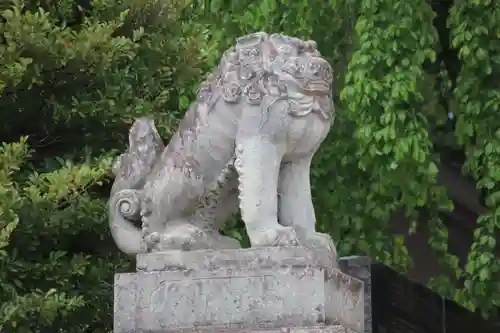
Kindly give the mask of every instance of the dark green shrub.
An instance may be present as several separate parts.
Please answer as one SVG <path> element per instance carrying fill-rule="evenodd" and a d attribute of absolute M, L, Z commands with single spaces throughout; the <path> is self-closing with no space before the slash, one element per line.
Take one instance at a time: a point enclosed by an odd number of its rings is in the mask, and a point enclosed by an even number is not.
<path fill-rule="evenodd" d="M 189 3 L 182 1 L 118 1 L 96 0 L 86 9 L 75 6 L 73 1 L 14 1 L 1 8 L 0 35 L 0 142 L 4 142 L 0 154 L 0 331 L 5 332 L 109 332 L 112 321 L 112 286 L 114 272 L 129 268 L 129 260 L 119 255 L 108 232 L 106 202 L 109 192 L 109 172 L 115 150 L 124 148 L 128 128 L 136 116 L 153 115 L 163 136 L 168 137 L 192 92 L 192 80 L 199 77 L 204 63 L 205 41 L 202 26 L 181 18 Z"/>

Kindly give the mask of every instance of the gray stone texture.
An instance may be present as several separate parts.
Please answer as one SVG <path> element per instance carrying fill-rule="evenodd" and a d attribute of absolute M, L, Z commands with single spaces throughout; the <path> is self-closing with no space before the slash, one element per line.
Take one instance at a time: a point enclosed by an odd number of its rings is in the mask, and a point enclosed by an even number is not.
<path fill-rule="evenodd" d="M 339 268 L 346 274 L 357 278 L 363 282 L 364 288 L 364 311 L 365 321 L 364 325 L 365 329 L 365 333 L 372 333 L 373 328 L 372 325 L 372 313 L 371 290 L 371 261 L 369 257 L 363 256 L 349 256 L 347 257 L 341 257 L 339 260 Z"/>
<path fill-rule="evenodd" d="M 286 327 L 270 329 L 249 329 L 227 328 L 219 328 L 209 327 L 190 329 L 179 329 L 162 331 L 162 333 L 357 333 L 352 330 L 348 329 L 341 325 L 330 325 L 326 326 L 302 327 Z"/>
<path fill-rule="evenodd" d="M 335 252 L 335 244 L 330 236 L 316 231 L 316 221 L 310 183 L 310 163 L 317 150 L 328 134 L 334 119 L 334 103 L 331 97 L 333 68 L 317 49 L 315 42 L 284 35 L 256 32 L 237 39 L 235 45 L 224 52 L 219 65 L 200 85 L 196 100 L 186 112 L 177 129 L 165 146 L 151 118 L 136 119 L 130 130 L 127 150 L 119 156 L 113 168 L 115 177 L 109 201 L 109 220 L 111 235 L 120 250 L 132 256 L 147 252 L 184 251 L 234 249 L 240 247 L 238 242 L 219 233 L 221 224 L 239 209 L 252 247 L 283 246 L 301 246 Z"/>
<path fill-rule="evenodd" d="M 353 332 L 362 333 L 364 324 L 364 299 L 363 282 L 336 269 L 336 263 L 329 255 L 301 248 L 269 248 L 214 251 L 205 251 L 153 253 L 137 256 L 138 273 L 117 274 L 115 281 L 115 333 L 209 332 L 252 332 L 343 332 L 338 327 L 350 328 Z M 282 327 L 313 327 L 326 324 L 322 328 L 298 329 L 282 329 Z"/>
<path fill-rule="evenodd" d="M 272 269 L 278 267 L 303 267 L 307 266 L 316 267 L 334 267 L 336 258 L 331 252 L 310 250 L 298 247 L 269 247 L 265 248 L 253 248 L 237 250 L 227 250 L 185 251 L 174 251 L 143 254 L 138 254 L 136 266 L 138 271 L 151 272 L 155 271 L 170 272 L 186 271 L 199 274 L 226 269 L 231 269 L 244 267 L 247 270 L 251 270 Z"/>
<path fill-rule="evenodd" d="M 137 283 L 137 274 L 133 273 L 122 273 L 115 275 L 114 288 L 114 321 L 113 328 L 115 333 L 136 333 L 135 317 L 136 313 L 136 297 L 138 288 Z"/>

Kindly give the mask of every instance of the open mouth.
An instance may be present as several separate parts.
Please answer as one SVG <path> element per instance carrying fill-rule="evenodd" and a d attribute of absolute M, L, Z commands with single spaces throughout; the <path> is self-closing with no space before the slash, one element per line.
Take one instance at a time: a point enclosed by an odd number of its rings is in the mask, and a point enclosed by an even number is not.
<path fill-rule="evenodd" d="M 314 81 L 304 82 L 302 85 L 301 89 L 306 92 L 312 93 L 315 92 L 323 92 L 328 93 L 330 90 L 330 86 L 327 82 L 320 80 L 316 80 Z"/>

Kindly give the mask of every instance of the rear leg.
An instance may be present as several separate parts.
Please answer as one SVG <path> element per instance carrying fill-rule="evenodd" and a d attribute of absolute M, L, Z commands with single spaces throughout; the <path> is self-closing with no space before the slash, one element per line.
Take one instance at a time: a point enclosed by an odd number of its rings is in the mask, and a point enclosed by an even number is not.
<path fill-rule="evenodd" d="M 237 211 L 239 202 L 238 199 L 238 175 L 234 166 L 234 157 L 222 171 L 216 182 L 211 186 L 200 202 L 192 219 L 192 224 L 202 229 L 211 235 L 215 241 L 225 248 L 240 248 L 239 242 L 232 238 L 220 234 L 220 227 L 231 215 Z"/>
<path fill-rule="evenodd" d="M 164 232 L 157 236 L 158 240 L 157 251 L 174 250 L 179 250 L 188 251 L 206 249 L 237 249 L 241 247 L 237 240 L 230 237 L 224 236 L 219 233 L 220 224 L 226 220 L 238 208 L 237 178 L 237 174 L 234 168 L 234 158 L 225 167 L 216 181 L 207 190 L 198 204 L 195 213 L 189 218 L 170 221 L 169 222 Z"/>

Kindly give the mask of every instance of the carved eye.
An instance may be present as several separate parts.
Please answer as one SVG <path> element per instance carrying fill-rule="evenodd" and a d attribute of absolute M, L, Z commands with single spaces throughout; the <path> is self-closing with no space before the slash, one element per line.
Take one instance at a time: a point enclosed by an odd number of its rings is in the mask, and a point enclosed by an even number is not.
<path fill-rule="evenodd" d="M 251 54 L 254 58 L 255 57 L 259 56 L 259 52 L 260 53 L 258 49 L 253 49 L 251 50 Z"/>
<path fill-rule="evenodd" d="M 288 45 L 283 45 L 279 47 L 280 54 L 281 53 L 288 54 L 292 52 L 292 47 Z"/>
<path fill-rule="evenodd" d="M 310 72 L 314 74 L 318 74 L 320 71 L 320 66 L 317 64 L 311 64 L 310 67 Z"/>
<path fill-rule="evenodd" d="M 322 68 L 322 71 L 325 78 L 331 78 L 333 74 L 330 68 L 329 67 L 326 67 Z"/>

